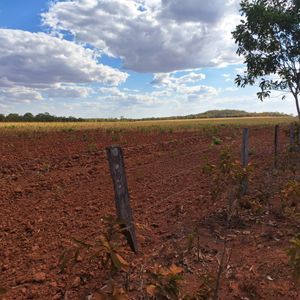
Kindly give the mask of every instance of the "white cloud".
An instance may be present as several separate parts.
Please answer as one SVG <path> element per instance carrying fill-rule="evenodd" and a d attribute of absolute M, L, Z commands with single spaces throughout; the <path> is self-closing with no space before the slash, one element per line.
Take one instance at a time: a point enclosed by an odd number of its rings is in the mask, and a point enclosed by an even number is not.
<path fill-rule="evenodd" d="M 41 93 L 35 90 L 30 88 L 22 87 L 14 86 L 16 87 L 0 87 L 0 101 L 4 102 L 8 101 L 9 102 L 20 102 L 27 103 L 32 101 L 38 101 L 43 99 Z"/>
<path fill-rule="evenodd" d="M 225 82 L 232 82 L 233 80 L 231 76 L 231 74 L 225 73 L 227 74 L 222 74 L 223 78 L 224 76 Z"/>
<path fill-rule="evenodd" d="M 60 84 L 55 87 L 43 90 L 47 97 L 52 98 L 85 98 L 87 97 L 95 91 L 92 88 L 88 87 L 72 85 L 60 85 Z"/>
<path fill-rule="evenodd" d="M 198 82 L 206 78 L 205 74 L 192 72 L 190 72 L 186 74 L 181 76 L 176 76 L 176 73 L 158 73 L 154 74 L 154 77 L 152 81 L 152 85 L 159 88 L 161 87 L 172 90 L 176 91 L 180 91 L 181 88 L 187 86 L 187 84 L 193 84 Z"/>
<path fill-rule="evenodd" d="M 99 91 L 98 101 L 112 104 L 123 108 L 128 107 L 132 108 L 137 106 L 153 108 L 159 105 L 168 105 L 172 106 L 190 102 L 197 103 L 201 101 L 210 100 L 218 95 L 219 91 L 213 87 L 205 85 L 200 85 L 199 82 L 205 78 L 205 74 L 191 72 L 180 76 L 175 73 L 159 74 L 155 74 L 152 83 L 156 88 L 156 90 L 149 92 L 144 92 L 127 89 L 129 88 L 120 89 L 116 87 L 105 88 L 100 88 Z"/>
<path fill-rule="evenodd" d="M 235 72 L 238 74 L 242 75 L 245 74 L 243 73 L 247 71 L 247 67 L 243 66 L 245 67 L 241 67 L 235 68 Z"/>
<path fill-rule="evenodd" d="M 168 88 L 172 88 L 172 87 L 189 83 L 193 83 L 198 82 L 206 78 L 205 74 L 199 73 L 190 72 L 188 74 L 180 76 L 175 76 L 175 73 L 158 73 L 154 74 L 154 78 L 152 82 L 153 86 L 163 86 Z"/>
<path fill-rule="evenodd" d="M 114 96 L 116 96 L 120 98 L 124 98 L 124 92 L 122 92 L 116 87 L 104 87 L 99 89 L 99 92 L 103 94 L 108 94 Z M 130 91 L 129 89 L 128 91 Z"/>
<path fill-rule="evenodd" d="M 151 84 L 160 90 L 153 95 L 164 97 L 168 96 L 169 97 L 177 98 L 179 94 L 181 101 L 197 101 L 201 99 L 209 99 L 213 97 L 218 95 L 218 91 L 214 87 L 198 84 L 201 80 L 205 79 L 205 74 L 200 73 L 190 72 L 184 75 L 179 76 L 174 73 L 160 73 L 154 74 L 154 77 Z"/>
<path fill-rule="evenodd" d="M 91 44 L 107 54 L 124 59 L 124 67 L 140 72 L 151 72 L 155 73 L 209 67 L 223 66 L 240 61 L 235 52 L 235 47 L 231 34 L 238 17 L 237 6 L 238 1 L 218 0 L 207 1 L 203 0 L 164 0 L 160 1 L 154 0 L 69 0 L 61 2 L 54 2 L 47 12 L 43 14 L 43 22 L 55 32 L 71 32 L 77 41 Z"/>
<path fill-rule="evenodd" d="M 178 0 L 162 0 L 162 12 L 161 14 L 163 18 L 170 18 L 177 21 L 182 22 L 193 22 L 198 23 L 201 19 L 201 23 L 214 24 L 216 23 L 232 8 L 230 2 L 225 0 L 214 0 L 210 1 L 192 0 L 184 0 L 186 1 Z"/>
<path fill-rule="evenodd" d="M 43 33 L 33 33 L 20 30 L 0 29 L 0 85 L 1 97 L 7 97 L 8 100 L 13 99 L 22 99 L 41 100 L 43 94 L 53 97 L 85 97 L 92 89 L 78 86 L 81 84 L 100 83 L 108 85 L 118 85 L 126 81 L 128 74 L 104 65 L 97 62 L 98 58 L 94 51 L 85 48 L 72 42 L 53 37 Z"/>
<path fill-rule="evenodd" d="M 99 91 L 101 94 L 99 98 L 100 100 L 104 100 L 108 102 L 114 102 L 119 105 L 121 106 L 125 106 L 126 105 L 131 106 L 135 104 L 141 104 L 148 105 L 156 103 L 160 103 L 165 100 L 161 98 L 154 94 L 145 92 L 143 93 L 139 93 L 137 94 L 135 90 L 125 89 L 121 90 L 116 87 L 111 87 L 113 88 L 100 88 Z"/>
<path fill-rule="evenodd" d="M 220 93 L 216 96 L 210 98 L 208 97 L 194 94 L 188 95 L 179 94 L 162 91 L 162 94 L 158 91 L 147 93 L 140 93 L 138 98 L 134 98 L 135 92 L 129 89 L 125 92 L 123 88 L 120 92 L 125 94 L 126 98 L 122 100 L 117 98 L 113 98 L 108 94 L 102 94 L 95 100 L 88 99 L 84 101 L 61 102 L 58 104 L 61 111 L 72 110 L 72 115 L 91 117 L 118 117 L 122 116 L 136 118 L 142 117 L 187 115 L 189 114 L 198 113 L 214 109 L 239 109 L 253 112 L 274 111 L 295 113 L 294 103 L 292 98 L 282 101 L 280 97 L 262 102 L 257 99 L 255 92 L 251 91 L 244 96 L 234 93 L 230 94 Z"/>

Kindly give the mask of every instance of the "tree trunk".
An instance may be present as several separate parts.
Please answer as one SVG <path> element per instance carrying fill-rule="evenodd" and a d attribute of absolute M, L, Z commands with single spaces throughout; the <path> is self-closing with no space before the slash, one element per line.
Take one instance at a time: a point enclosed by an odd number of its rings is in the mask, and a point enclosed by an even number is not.
<path fill-rule="evenodd" d="M 298 116 L 299 122 L 300 120 L 300 108 L 298 94 L 295 94 L 294 96 L 296 104 Z"/>

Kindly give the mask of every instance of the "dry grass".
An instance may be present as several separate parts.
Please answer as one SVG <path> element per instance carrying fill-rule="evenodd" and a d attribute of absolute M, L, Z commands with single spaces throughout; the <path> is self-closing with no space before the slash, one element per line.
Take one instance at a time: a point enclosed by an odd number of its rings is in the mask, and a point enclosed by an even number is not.
<path fill-rule="evenodd" d="M 8 123 L 0 123 L 0 132 L 15 131 L 62 131 L 85 130 L 89 129 L 118 130 L 141 130 L 146 131 L 159 130 L 163 131 L 172 130 L 176 131 L 183 130 L 194 130 L 200 128 L 219 125 L 226 126 L 265 126 L 279 124 L 285 124 L 293 122 L 296 118 L 288 117 L 247 117 L 243 118 L 227 118 L 205 119 L 195 119 L 173 120 L 134 121 L 101 122 L 89 121 L 91 122 L 72 122 L 68 123 L 60 122 L 55 122 L 51 123 L 43 122 L 28 123 L 24 122 Z"/>

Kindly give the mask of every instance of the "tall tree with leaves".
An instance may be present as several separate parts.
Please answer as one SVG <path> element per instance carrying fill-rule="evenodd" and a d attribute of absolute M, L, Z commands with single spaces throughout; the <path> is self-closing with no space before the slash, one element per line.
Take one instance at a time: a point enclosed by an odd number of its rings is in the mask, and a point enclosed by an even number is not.
<path fill-rule="evenodd" d="M 238 86 L 244 87 L 259 82 L 260 92 L 257 93 L 258 98 L 262 101 L 270 96 L 272 90 L 281 91 L 285 97 L 286 92 L 291 93 L 295 100 L 299 119 L 300 121 L 300 107 L 299 103 L 300 99 L 300 0 L 242 0 L 240 10 L 243 17 L 240 23 L 232 33 L 238 47 L 237 54 L 245 57 L 245 61 L 247 68 L 243 75 L 237 75 L 235 81 Z"/>

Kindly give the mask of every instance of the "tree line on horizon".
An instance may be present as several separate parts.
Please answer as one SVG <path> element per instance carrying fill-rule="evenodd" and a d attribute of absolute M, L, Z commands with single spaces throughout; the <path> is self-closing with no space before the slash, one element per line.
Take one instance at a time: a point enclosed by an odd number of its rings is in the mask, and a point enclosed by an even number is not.
<path fill-rule="evenodd" d="M 202 113 L 183 116 L 176 116 L 156 118 L 152 117 L 148 118 L 136 119 L 128 119 L 123 117 L 117 118 L 95 118 L 91 119 L 77 118 L 72 116 L 66 117 L 56 116 L 52 115 L 47 112 L 34 115 L 28 112 L 22 115 L 16 113 L 12 113 L 5 115 L 0 113 L 0 122 L 79 122 L 94 121 L 103 122 L 108 121 L 112 122 L 121 121 L 127 121 L 150 120 L 165 120 L 180 119 L 215 118 L 250 117 L 287 117 L 292 116 L 287 114 L 276 112 L 250 113 L 245 111 L 239 110 L 231 110 L 228 109 L 224 110 L 212 110 Z"/>
<path fill-rule="evenodd" d="M 2 114 L 0 114 L 0 122 L 78 122 L 85 121 L 84 119 L 71 116 L 67 117 L 58 117 L 50 114 L 46 112 L 47 113 L 40 113 L 36 115 L 32 115 L 34 114 L 28 112 L 23 115 L 20 115 L 16 113 L 11 113 L 6 115 Z"/>

